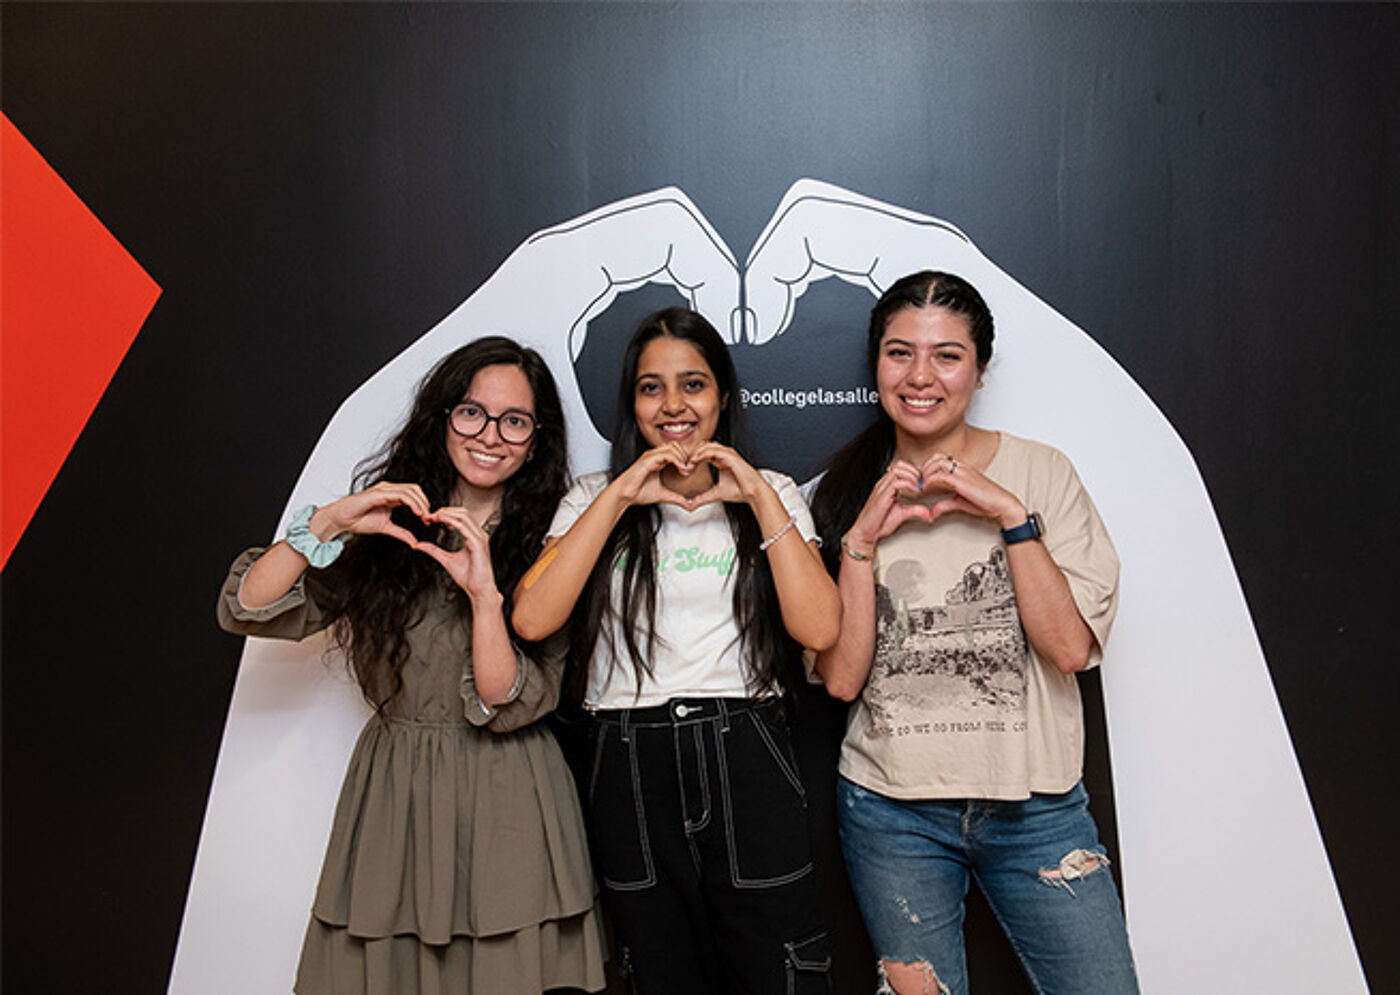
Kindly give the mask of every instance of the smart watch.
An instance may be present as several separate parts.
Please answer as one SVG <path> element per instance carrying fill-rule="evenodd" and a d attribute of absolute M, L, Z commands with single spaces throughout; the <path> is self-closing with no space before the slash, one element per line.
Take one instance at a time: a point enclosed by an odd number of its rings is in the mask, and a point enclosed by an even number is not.
<path fill-rule="evenodd" d="M 1004 545 L 1010 545 L 1029 540 L 1041 538 L 1043 532 L 1041 516 L 1036 512 L 1031 512 L 1026 522 L 1013 528 L 1000 530 Z"/>

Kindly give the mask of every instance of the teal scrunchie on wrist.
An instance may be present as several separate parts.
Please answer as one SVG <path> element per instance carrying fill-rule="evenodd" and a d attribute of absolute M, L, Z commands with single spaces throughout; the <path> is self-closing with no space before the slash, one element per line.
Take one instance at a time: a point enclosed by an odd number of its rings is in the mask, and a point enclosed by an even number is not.
<path fill-rule="evenodd" d="M 322 541 L 309 529 L 309 522 L 316 509 L 316 505 L 307 505 L 295 512 L 289 523 L 286 538 L 288 545 L 307 559 L 311 567 L 319 569 L 327 567 L 337 559 L 345 545 L 343 534 L 328 541 Z"/>

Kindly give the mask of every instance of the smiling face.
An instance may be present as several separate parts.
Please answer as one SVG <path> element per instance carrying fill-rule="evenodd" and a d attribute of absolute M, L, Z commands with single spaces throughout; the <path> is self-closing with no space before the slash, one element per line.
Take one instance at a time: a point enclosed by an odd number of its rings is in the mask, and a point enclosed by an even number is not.
<path fill-rule="evenodd" d="M 459 483 L 480 491 L 492 492 L 500 489 L 506 481 L 521 468 L 530 452 L 534 440 L 523 443 L 507 443 L 500 437 L 498 421 L 490 420 L 476 436 L 466 437 L 454 430 L 450 417 L 445 420 L 445 442 L 448 455 L 459 477 Z M 500 364 L 485 366 L 476 373 L 461 401 L 470 401 L 494 418 L 508 412 L 523 412 L 533 419 L 535 415 L 534 396 L 525 373 L 518 366 Z"/>
<path fill-rule="evenodd" d="M 639 356 L 633 391 L 633 410 L 638 428 L 648 445 L 654 447 L 676 441 L 688 452 L 714 436 L 723 403 L 714 374 L 698 349 L 690 342 L 661 335 L 647 343 Z"/>
<path fill-rule="evenodd" d="M 943 441 L 964 427 L 966 413 L 981 374 L 971 333 L 971 321 L 965 316 L 937 306 L 917 307 L 904 307 L 889 318 L 880 341 L 876 364 L 876 382 L 882 407 L 894 422 L 898 442 L 923 447 Z"/>

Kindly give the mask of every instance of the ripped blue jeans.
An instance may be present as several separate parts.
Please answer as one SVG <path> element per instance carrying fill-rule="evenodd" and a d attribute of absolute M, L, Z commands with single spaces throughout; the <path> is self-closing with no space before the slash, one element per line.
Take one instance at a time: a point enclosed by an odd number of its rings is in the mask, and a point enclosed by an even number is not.
<path fill-rule="evenodd" d="M 898 800 L 864 789 L 843 778 L 837 782 L 842 847 L 852 883 L 878 957 L 885 963 L 917 965 L 926 972 L 926 990 L 934 995 L 966 995 L 968 986 L 963 940 L 964 901 L 970 876 L 977 883 L 1015 950 L 1035 992 L 1057 995 L 1131 995 L 1139 991 L 1120 902 L 1081 782 L 1065 794 L 1034 794 L 1025 801 L 953 800 Z"/>
<path fill-rule="evenodd" d="M 677 699 L 655 707 L 595 712 L 591 729 L 592 761 L 584 794 L 597 871 L 616 933 L 628 992 L 651 995 L 827 995 L 830 948 L 809 844 L 806 796 L 795 761 L 780 699 Z"/>

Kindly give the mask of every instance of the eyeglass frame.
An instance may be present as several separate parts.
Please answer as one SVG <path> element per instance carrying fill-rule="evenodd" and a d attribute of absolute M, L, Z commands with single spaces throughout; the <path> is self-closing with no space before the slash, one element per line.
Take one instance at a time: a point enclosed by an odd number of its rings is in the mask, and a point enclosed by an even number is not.
<path fill-rule="evenodd" d="M 496 415 L 490 415 L 484 405 L 474 401 L 464 400 L 448 408 L 443 409 L 449 428 L 462 438 L 478 438 L 491 423 L 495 423 L 498 436 L 503 443 L 510 445 L 525 445 L 531 442 L 541 427 L 534 415 L 520 409 L 508 408 Z M 455 425 L 454 412 L 463 406 L 472 406 L 477 408 L 483 413 L 484 419 L 480 428 L 474 433 L 464 433 Z M 501 419 L 509 415 L 522 416 L 530 420 L 530 433 L 521 441 L 508 440 L 501 431 Z"/>

